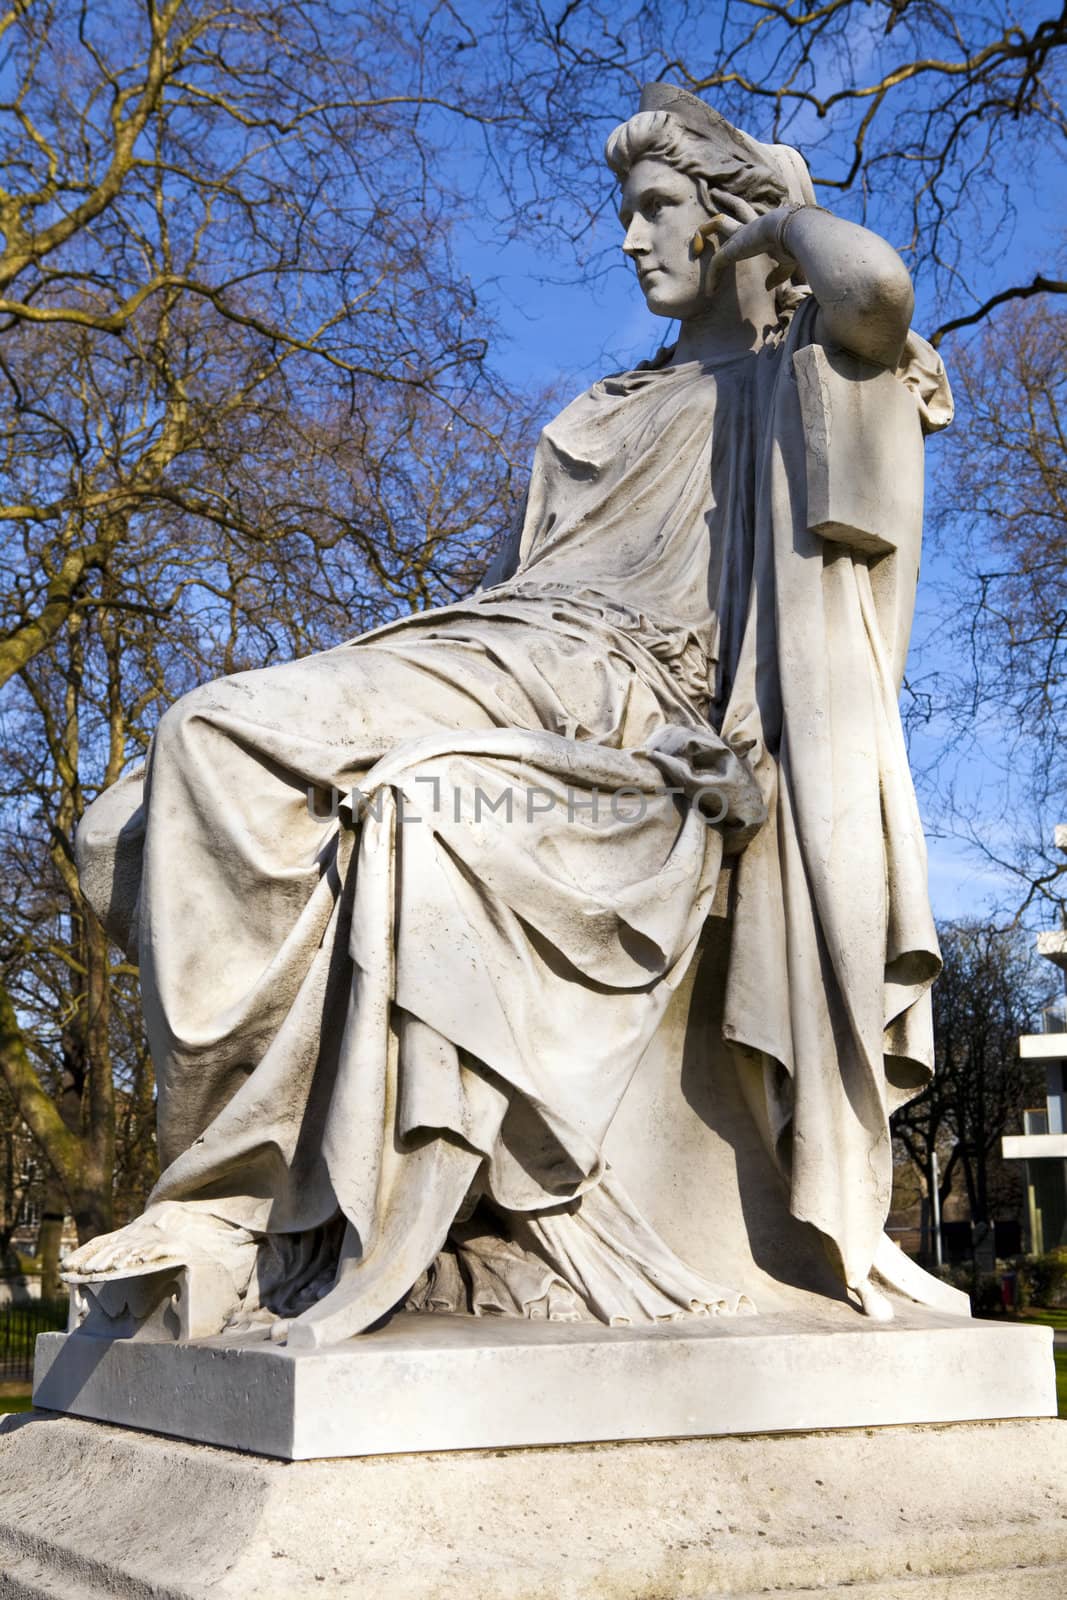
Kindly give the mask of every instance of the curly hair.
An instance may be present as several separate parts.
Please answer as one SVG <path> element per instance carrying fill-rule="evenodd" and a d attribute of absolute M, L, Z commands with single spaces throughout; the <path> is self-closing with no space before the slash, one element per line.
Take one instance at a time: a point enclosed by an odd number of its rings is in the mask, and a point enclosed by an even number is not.
<path fill-rule="evenodd" d="M 766 166 L 755 162 L 739 147 L 732 148 L 692 132 L 664 110 L 639 112 L 613 130 L 604 148 L 608 166 L 621 182 L 641 159 L 659 159 L 694 180 L 700 200 L 711 215 L 719 209 L 711 193 L 712 188 L 724 189 L 760 209 L 772 209 L 788 198 L 784 182 Z"/>

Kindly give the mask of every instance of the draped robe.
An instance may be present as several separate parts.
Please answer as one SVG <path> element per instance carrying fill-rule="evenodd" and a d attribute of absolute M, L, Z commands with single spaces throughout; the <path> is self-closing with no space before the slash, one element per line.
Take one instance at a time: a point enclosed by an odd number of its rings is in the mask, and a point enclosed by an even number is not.
<path fill-rule="evenodd" d="M 509 1220 L 526 1287 L 473 1308 L 626 1319 L 738 1307 L 738 1295 L 696 1278 L 646 1226 L 604 1166 L 600 1146 L 629 1080 L 696 948 L 726 848 L 740 852 L 734 872 L 725 1035 L 763 1063 L 767 1124 L 790 1185 L 792 1210 L 832 1241 L 850 1283 L 867 1276 L 889 1203 L 889 1112 L 932 1068 L 927 989 L 937 967 L 921 833 L 867 557 L 821 542 L 805 528 L 803 444 L 790 356 L 813 332 L 810 304 L 777 329 L 757 353 L 717 367 L 663 363 L 601 381 L 544 430 L 517 549 L 470 600 L 405 619 L 316 657 L 204 685 L 164 715 L 150 755 L 144 801 L 123 825 L 120 877 L 136 891 L 132 930 L 113 886 L 105 918 L 136 944 L 159 1095 L 161 1179 L 152 1198 L 197 1204 L 264 1237 L 278 1270 L 261 1272 L 264 1299 L 315 1278 L 324 1230 L 343 1218 L 372 1321 L 429 1268 L 474 1195 Z M 97 860 L 114 865 L 117 804 L 104 797 L 79 839 L 88 884 Z M 944 377 L 915 358 L 901 376 L 934 422 Z"/>

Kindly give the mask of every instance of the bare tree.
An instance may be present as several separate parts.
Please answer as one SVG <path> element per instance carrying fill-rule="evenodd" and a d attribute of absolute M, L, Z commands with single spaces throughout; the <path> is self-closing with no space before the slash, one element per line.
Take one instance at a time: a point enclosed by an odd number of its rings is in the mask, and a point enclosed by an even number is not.
<path fill-rule="evenodd" d="M 935 1150 L 940 1164 L 940 1198 L 943 1205 L 961 1176 L 972 1222 L 989 1224 L 994 1220 L 993 1202 L 1004 1172 L 999 1158 L 1000 1138 L 1020 1125 L 1022 1110 L 1043 1095 L 1043 1074 L 1018 1056 L 1018 1036 L 1029 1030 L 1042 1000 L 1047 997 L 1048 981 L 1023 936 L 974 922 L 957 922 L 939 926 L 944 968 L 933 992 L 936 1070 L 928 1089 L 893 1116 L 893 1137 L 920 1174 L 925 1195 L 932 1195 Z"/>
<path fill-rule="evenodd" d="M 4 1082 L 0 1079 L 0 1272 L 17 1263 L 12 1241 L 18 1229 L 28 1223 L 35 1210 L 39 1212 L 43 1185 L 43 1162 Z"/>
<path fill-rule="evenodd" d="M 912 678 L 918 715 L 937 716 L 946 750 L 934 797 L 946 825 L 962 835 L 1009 879 L 1019 883 L 1012 914 L 1019 920 L 1039 911 L 1039 924 L 1048 925 L 1050 911 L 1062 926 L 1067 905 L 1067 861 L 1052 846 L 1055 825 L 1063 821 L 1067 778 L 1064 731 L 1067 727 L 1067 315 L 1053 299 L 1005 308 L 986 326 L 979 341 L 957 352 L 955 379 L 966 422 L 947 442 L 940 466 L 934 534 L 950 576 L 940 600 L 944 623 L 936 660 L 918 664 Z M 976 762 L 992 778 L 977 796 L 968 792 L 969 769 Z"/>
<path fill-rule="evenodd" d="M 490 123 L 497 97 L 457 60 L 452 13 L 383 6 L 371 18 L 332 0 L 282 5 L 199 0 L 93 5 L 28 0 L 0 16 L 3 79 L 14 86 L 0 116 L 0 526 L 7 532 L 0 588 L 0 735 L 4 881 L 0 893 L 0 1074 L 46 1159 L 52 1187 L 46 1209 L 70 1209 L 83 1239 L 140 1206 L 152 1174 L 151 1073 L 136 1017 L 131 969 L 109 946 L 76 881 L 72 837 L 87 801 L 144 752 L 160 709 L 198 680 L 326 646 L 397 613 L 451 598 L 470 587 L 515 503 L 514 465 L 530 412 L 494 380 L 485 358 L 489 330 L 451 250 L 457 203 L 449 178 L 454 127 Z"/>
<path fill-rule="evenodd" d="M 574 0 L 550 14 L 530 0 L 503 0 L 474 9 L 386 0 L 369 12 L 332 0 L 11 0 L 0 20 L 0 531 L 0 674 L 4 885 L 0 886 L 0 1071 L 84 1237 L 137 1203 L 151 1175 L 150 1071 L 136 1019 L 132 977 L 79 897 L 71 836 L 87 801 L 145 749 L 160 708 L 197 680 L 316 648 L 468 589 L 511 511 L 535 400 L 520 400 L 492 375 L 490 327 L 461 263 L 455 224 L 475 211 L 493 231 L 569 238 L 584 259 L 605 240 L 596 222 L 610 201 L 599 154 L 604 131 L 633 107 L 636 84 L 660 75 L 691 84 L 764 137 L 794 137 L 813 158 L 817 183 L 859 213 L 870 210 L 940 288 L 950 329 L 982 310 L 964 282 L 970 260 L 1003 254 L 994 218 L 1011 212 L 1005 173 L 1025 180 L 1040 131 L 1046 152 L 1064 137 L 1056 92 L 1064 21 L 1019 24 L 994 0 L 955 16 L 929 0 L 834 0 L 809 12 L 764 0 L 726 0 L 710 28 L 706 6 L 633 3 L 622 13 Z M 1000 297 L 1030 292 L 1010 279 Z"/>
<path fill-rule="evenodd" d="M 797 143 L 810 160 L 817 192 L 890 235 L 918 275 L 935 286 L 946 315 L 933 340 L 980 321 L 1006 300 L 1066 291 L 1058 214 L 1050 207 L 1042 257 L 1020 276 L 1007 251 L 1020 186 L 1041 192 L 1047 172 L 1064 159 L 1067 128 L 1062 107 L 1067 11 L 1030 5 L 1021 13 L 1005 0 L 975 0 L 963 9 L 934 0 L 830 0 L 808 5 L 769 0 L 725 0 L 713 9 L 690 0 L 668 5 L 636 0 L 621 11 L 590 0 L 573 0 L 550 11 L 534 0 L 513 0 L 508 8 L 516 96 L 553 114 L 544 154 L 560 204 L 554 213 L 541 197 L 528 209 L 540 218 L 579 216 L 578 196 L 592 192 L 574 157 L 581 145 L 593 162 L 609 122 L 629 113 L 640 81 L 661 78 L 681 83 L 757 135 Z M 970 281 L 979 262 L 997 284 L 992 293 Z"/>
<path fill-rule="evenodd" d="M 366 404 L 368 383 L 420 391 L 449 415 L 463 411 L 472 388 L 485 387 L 486 328 L 448 250 L 456 200 L 446 180 L 447 121 L 492 121 L 450 54 L 451 35 L 428 20 L 420 33 L 406 7 L 378 7 L 371 19 L 331 0 L 279 5 L 221 0 L 35 4 L 15 4 L 0 21 L 3 72 L 16 86 L 0 117 L 0 367 L 7 391 L 9 467 L 16 470 L 0 514 L 20 555 L 0 613 L 0 684 L 58 634 L 92 570 L 108 563 L 136 511 L 176 490 L 168 479 L 176 462 L 191 463 L 205 431 L 235 433 L 279 388 L 311 408 L 341 394 L 353 413 Z M 122 429 L 123 453 L 101 449 L 70 417 L 26 390 L 46 332 L 66 344 L 81 330 L 81 381 L 93 386 L 97 368 L 124 371 L 121 405 L 138 409 L 140 426 Z M 27 434 L 40 439 L 50 431 L 66 435 L 58 473 L 38 450 L 34 475 L 18 469 Z M 185 510 L 213 514 L 211 484 L 198 508 L 185 493 Z"/>

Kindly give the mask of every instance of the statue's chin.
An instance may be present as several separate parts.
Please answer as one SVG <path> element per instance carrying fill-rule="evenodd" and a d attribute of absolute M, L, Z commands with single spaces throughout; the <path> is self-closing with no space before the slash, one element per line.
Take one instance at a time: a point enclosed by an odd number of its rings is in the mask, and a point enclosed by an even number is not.
<path fill-rule="evenodd" d="M 678 293 L 671 294 L 665 287 L 661 289 L 653 282 L 644 292 L 646 306 L 651 313 L 659 317 L 683 321 L 696 315 L 706 307 L 707 301 L 699 299 L 684 298 Z"/>
<path fill-rule="evenodd" d="M 657 295 L 654 289 L 650 289 L 645 295 L 646 306 L 653 315 L 669 319 L 680 318 L 688 314 L 688 307 L 683 309 L 679 308 L 667 297 L 661 297 Z"/>

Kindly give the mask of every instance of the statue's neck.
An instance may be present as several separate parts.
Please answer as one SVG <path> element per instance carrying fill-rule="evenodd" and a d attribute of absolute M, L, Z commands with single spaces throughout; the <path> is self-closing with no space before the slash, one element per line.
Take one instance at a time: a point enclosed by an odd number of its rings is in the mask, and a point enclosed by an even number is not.
<path fill-rule="evenodd" d="M 677 364 L 693 361 L 714 365 L 759 349 L 766 337 L 766 329 L 777 321 L 774 293 L 765 289 L 765 277 L 774 269 L 770 258 L 762 256 L 740 262 L 725 271 L 705 307 L 698 314 L 683 320 L 672 360 Z"/>

